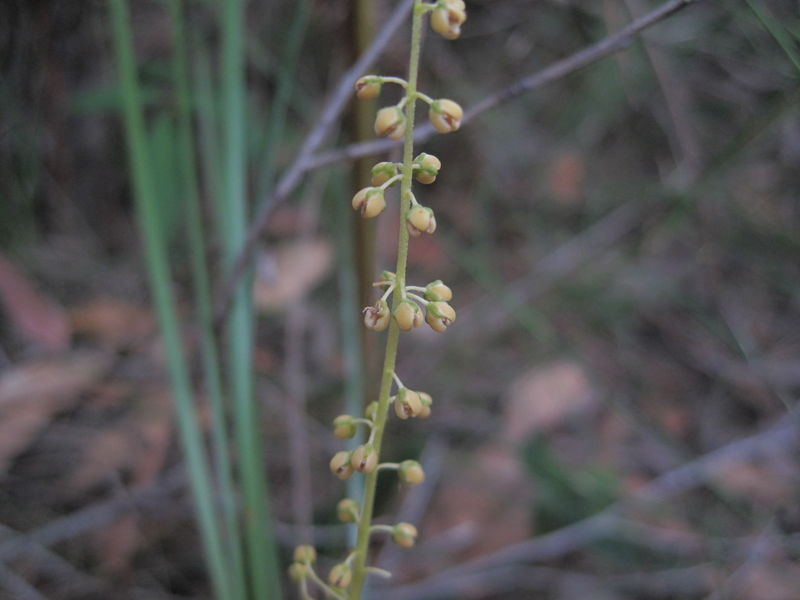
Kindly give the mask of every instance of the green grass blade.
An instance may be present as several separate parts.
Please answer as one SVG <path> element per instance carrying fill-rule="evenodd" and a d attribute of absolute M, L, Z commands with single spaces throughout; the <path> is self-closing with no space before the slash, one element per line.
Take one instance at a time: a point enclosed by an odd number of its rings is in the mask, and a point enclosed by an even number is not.
<path fill-rule="evenodd" d="M 246 586 L 237 510 L 236 497 L 229 449 L 219 361 L 213 330 L 212 300 L 206 261 L 206 242 L 197 184 L 197 173 L 194 155 L 194 137 L 192 129 L 185 23 L 180 0 L 169 0 L 169 9 L 173 30 L 174 49 L 173 60 L 173 76 L 176 87 L 180 172 L 189 240 L 190 260 L 206 390 L 213 419 L 211 437 L 224 524 L 223 535 L 233 596 L 242 600 L 246 600 Z"/>
<path fill-rule="evenodd" d="M 244 532 L 247 551 L 248 573 L 253 597 L 260 600 L 280 597 L 280 581 L 278 573 L 277 554 L 270 516 L 258 407 L 254 399 L 252 373 L 253 315 L 251 297 L 251 276 L 244 276 L 235 290 L 227 331 L 227 343 L 229 387 L 234 404 L 234 429 L 240 472 L 245 519 Z M 245 238 L 247 212 L 245 191 L 246 147 L 245 129 L 243 0 L 230 0 L 223 5 L 222 36 L 222 125 L 224 157 L 223 199 L 227 214 L 222 237 L 226 264 L 231 267 Z"/>
<path fill-rule="evenodd" d="M 276 159 L 276 149 L 283 140 L 289 104 L 294 90 L 295 78 L 300 49 L 302 45 L 310 14 L 310 0 L 298 0 L 296 9 L 288 31 L 283 57 L 279 64 L 275 97 L 270 107 L 268 122 L 262 145 L 263 157 L 258 164 L 263 165 L 256 189 L 256 198 L 262 199 L 267 197 L 267 191 L 272 187 L 277 168 Z"/>
<path fill-rule="evenodd" d="M 752 0 L 746 0 L 747 5 L 778 44 L 784 52 L 796 69 L 800 72 L 800 55 L 793 42 L 788 31 L 784 28 L 780 21 L 764 6 Z"/>
<path fill-rule="evenodd" d="M 230 599 L 228 577 L 225 566 L 224 551 L 212 499 L 213 493 L 201 435 L 194 407 L 190 382 L 182 351 L 177 316 L 170 286 L 170 276 L 166 248 L 158 227 L 157 193 L 155 189 L 151 166 L 148 159 L 146 136 L 135 66 L 127 3 L 123 0 L 110 0 L 110 9 L 119 74 L 124 100 L 124 119 L 130 164 L 133 177 L 137 215 L 144 238 L 147 268 L 168 363 L 180 437 L 187 463 L 191 487 L 205 553 L 215 594 L 220 599 Z"/>
<path fill-rule="evenodd" d="M 357 310 L 360 305 L 355 264 L 353 237 L 353 226 L 350 204 L 347 200 L 347 192 L 344 186 L 348 178 L 339 176 L 335 178 L 332 190 L 334 216 L 337 227 L 334 237 L 337 242 L 337 268 L 340 299 L 340 324 L 344 357 L 345 379 L 345 402 L 344 413 L 360 417 L 363 412 L 364 387 L 363 356 L 361 328 Z M 363 477 L 352 477 L 346 481 L 347 496 L 357 501 L 363 496 Z M 347 442 L 350 451 L 364 442 L 364 429 L 359 429 L 357 435 Z M 351 545 L 355 545 L 357 529 L 354 524 L 348 527 L 348 539 Z"/>

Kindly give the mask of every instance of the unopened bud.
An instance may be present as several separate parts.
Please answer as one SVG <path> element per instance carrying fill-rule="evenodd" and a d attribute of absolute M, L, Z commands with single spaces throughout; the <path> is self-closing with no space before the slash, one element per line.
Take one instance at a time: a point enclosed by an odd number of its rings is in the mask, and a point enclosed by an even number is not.
<path fill-rule="evenodd" d="M 410 300 L 402 300 L 394 310 L 393 315 L 399 327 L 402 331 L 409 331 L 414 328 L 420 326 L 423 320 L 422 312 L 418 305 Z"/>
<path fill-rule="evenodd" d="M 424 392 L 418 392 L 422 404 L 422 408 L 417 416 L 419 418 L 425 419 L 429 417 L 431 413 L 432 397 L 428 394 Z"/>
<path fill-rule="evenodd" d="M 431 15 L 431 26 L 434 31 L 446 39 L 451 40 L 458 38 L 461 32 L 461 25 L 467 20 L 465 3 L 461 0 L 444 0 L 443 6 L 434 9 Z"/>
<path fill-rule="evenodd" d="M 453 132 L 459 129 L 463 116 L 463 110 L 459 104 L 449 99 L 439 99 L 432 103 L 429 110 L 429 118 L 434 127 L 438 132 L 443 133 Z"/>
<path fill-rule="evenodd" d="M 354 500 L 349 498 L 344 498 L 337 505 L 337 516 L 340 521 L 346 523 L 352 523 L 357 522 L 359 518 L 360 510 L 358 503 Z"/>
<path fill-rule="evenodd" d="M 382 81 L 380 77 L 372 75 L 366 75 L 358 79 L 355 84 L 355 88 L 357 97 L 362 100 L 375 98 L 379 95 L 382 85 Z"/>
<path fill-rule="evenodd" d="M 416 417 L 422 409 L 422 403 L 419 394 L 415 391 L 404 388 L 399 388 L 394 404 L 396 415 L 402 419 L 406 419 Z"/>
<path fill-rule="evenodd" d="M 403 138 L 405 131 L 405 117 L 401 109 L 396 106 L 381 108 L 377 113 L 374 125 L 375 134 L 381 137 L 388 137 L 393 140 L 399 140 Z"/>
<path fill-rule="evenodd" d="M 416 237 L 424 232 L 430 234 L 434 233 L 436 229 L 436 220 L 432 209 L 420 205 L 416 205 L 411 208 L 407 214 L 406 224 L 410 235 Z"/>
<path fill-rule="evenodd" d="M 357 431 L 357 424 L 354 418 L 350 415 L 341 415 L 333 420 L 334 432 L 335 436 L 340 439 L 348 439 L 353 437 Z"/>
<path fill-rule="evenodd" d="M 399 464 L 398 474 L 401 481 L 411 485 L 417 485 L 423 483 L 425 478 L 424 472 L 419 462 L 412 460 L 405 460 Z"/>
<path fill-rule="evenodd" d="M 396 164 L 391 162 L 380 162 L 371 168 L 371 184 L 374 186 L 380 186 L 390 179 L 398 174 L 398 169 Z"/>
<path fill-rule="evenodd" d="M 441 161 L 435 156 L 430 154 L 422 153 L 414 159 L 414 162 L 417 167 L 414 172 L 416 180 L 424 184 L 430 184 L 435 181 L 439 171 L 441 168 Z"/>
<path fill-rule="evenodd" d="M 456 315 L 455 311 L 450 305 L 445 302 L 431 302 L 426 305 L 426 315 L 425 320 L 431 328 L 438 332 L 443 332 L 450 324 L 456 320 Z"/>
<path fill-rule="evenodd" d="M 440 301 L 449 302 L 453 296 L 452 290 L 440 280 L 435 281 L 430 283 L 425 287 L 424 296 L 427 300 L 434 301 Z"/>
<path fill-rule="evenodd" d="M 373 421 L 375 421 L 377 417 L 378 405 L 378 401 L 372 401 L 366 406 L 365 411 L 365 417 Z"/>
<path fill-rule="evenodd" d="M 349 479 L 353 473 L 353 468 L 350 461 L 351 457 L 351 453 L 346 451 L 340 451 L 333 456 L 329 464 L 330 469 L 332 473 L 342 480 Z"/>
<path fill-rule="evenodd" d="M 339 589 L 344 589 L 349 586 L 352 578 L 352 574 L 350 566 L 345 563 L 339 563 L 333 567 L 329 573 L 328 579 L 328 583 L 332 586 Z"/>
<path fill-rule="evenodd" d="M 288 571 L 289 576 L 292 580 L 296 581 L 300 581 L 308 576 L 308 572 L 309 570 L 307 565 L 302 563 L 294 562 L 289 566 Z"/>
<path fill-rule="evenodd" d="M 293 556 L 294 562 L 313 564 L 316 560 L 316 551 L 313 546 L 305 544 L 297 546 L 294 550 Z"/>
<path fill-rule="evenodd" d="M 383 190 L 378 187 L 367 187 L 358 191 L 354 196 L 352 200 L 352 205 L 353 209 L 359 211 L 364 218 L 372 218 L 378 215 L 385 209 L 386 205 Z"/>
<path fill-rule="evenodd" d="M 356 470 L 366 474 L 370 473 L 376 469 L 378 458 L 377 452 L 371 444 L 366 444 L 357 447 L 352 453 L 352 457 L 350 463 L 352 467 Z"/>
<path fill-rule="evenodd" d="M 375 306 L 370 306 L 363 309 L 365 327 L 375 331 L 382 331 L 387 328 L 391 317 L 391 313 L 388 305 L 385 300 L 378 300 Z"/>
<path fill-rule="evenodd" d="M 418 534 L 416 527 L 408 523 L 401 522 L 395 525 L 392 532 L 392 540 L 398 545 L 404 548 L 410 548 L 415 544 Z"/>

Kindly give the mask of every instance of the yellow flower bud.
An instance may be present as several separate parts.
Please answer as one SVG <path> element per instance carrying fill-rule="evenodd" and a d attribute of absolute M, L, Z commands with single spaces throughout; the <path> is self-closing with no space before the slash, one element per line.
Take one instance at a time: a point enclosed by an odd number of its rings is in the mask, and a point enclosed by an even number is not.
<path fill-rule="evenodd" d="M 429 302 L 426 307 L 426 315 L 425 320 L 431 328 L 438 332 L 443 332 L 456 318 L 456 314 L 453 308 L 445 302 Z"/>
<path fill-rule="evenodd" d="M 357 502 L 349 498 L 344 498 L 337 505 L 337 515 L 339 520 L 345 523 L 353 523 L 358 521 L 360 512 L 360 508 Z"/>
<path fill-rule="evenodd" d="M 299 581 L 306 578 L 308 575 L 308 565 L 296 562 L 295 562 L 290 565 L 288 569 L 289 577 L 294 581 Z"/>
<path fill-rule="evenodd" d="M 422 409 L 422 402 L 418 393 L 412 390 L 405 388 L 401 388 L 398 392 L 394 404 L 395 412 L 398 417 L 404 420 L 408 418 L 416 417 Z"/>
<path fill-rule="evenodd" d="M 391 313 L 388 306 L 387 302 L 379 299 L 374 307 L 370 306 L 363 309 L 365 326 L 370 329 L 376 331 L 382 331 L 387 328 L 391 317 Z"/>
<path fill-rule="evenodd" d="M 383 190 L 378 187 L 367 187 L 358 191 L 354 196 L 352 200 L 352 205 L 353 209 L 359 211 L 362 217 L 367 218 L 372 218 L 377 216 L 385 209 L 386 205 Z"/>
<path fill-rule="evenodd" d="M 399 140 L 403 138 L 405 131 L 405 118 L 401 109 L 396 106 L 381 108 L 377 113 L 374 126 L 375 134 L 381 137 L 388 137 L 393 140 Z"/>
<path fill-rule="evenodd" d="M 379 95 L 382 84 L 380 77 L 372 75 L 366 75 L 358 79 L 355 84 L 355 88 L 357 97 L 362 100 L 375 98 Z"/>
<path fill-rule="evenodd" d="M 459 129 L 463 116 L 463 110 L 459 104 L 449 99 L 439 99 L 432 103 L 429 110 L 429 118 L 434 127 L 438 132 L 443 133 L 453 132 Z"/>
<path fill-rule="evenodd" d="M 410 235 L 414 237 L 418 236 L 423 232 L 430 234 L 434 233 L 436 229 L 436 220 L 432 209 L 418 205 L 412 207 L 407 214 L 406 225 Z"/>
<path fill-rule="evenodd" d="M 346 451 L 340 451 L 333 456 L 329 464 L 330 469 L 332 473 L 342 480 L 349 479 L 353 473 L 353 469 L 350 461 L 351 457 L 351 453 Z"/>
<path fill-rule="evenodd" d="M 366 444 L 357 447 L 352 453 L 352 456 L 350 464 L 356 470 L 366 474 L 371 473 L 377 467 L 378 455 L 374 448 L 371 444 Z"/>
<path fill-rule="evenodd" d="M 371 184 L 374 186 L 380 186 L 390 179 L 398 174 L 398 169 L 396 164 L 391 162 L 380 162 L 373 166 L 371 170 Z"/>
<path fill-rule="evenodd" d="M 416 527 L 408 523 L 401 522 L 395 525 L 392 532 L 392 540 L 398 545 L 404 548 L 409 548 L 414 545 L 418 534 Z"/>
<path fill-rule="evenodd" d="M 402 300 L 394 310 L 393 315 L 399 327 L 402 331 L 408 331 L 421 325 L 423 319 L 422 312 L 418 305 L 409 300 Z"/>
<path fill-rule="evenodd" d="M 332 586 L 339 589 L 344 589 L 349 586 L 352 578 L 352 574 L 350 566 L 345 563 L 339 563 L 333 567 L 329 573 L 328 579 L 328 583 Z"/>
<path fill-rule="evenodd" d="M 441 162 L 436 156 L 424 153 L 422 153 L 416 157 L 414 161 L 416 167 L 414 172 L 416 180 L 424 184 L 430 184 L 435 181 L 439 171 L 441 168 Z"/>
<path fill-rule="evenodd" d="M 465 3 L 461 0 L 445 0 L 444 6 L 434 9 L 431 15 L 431 28 L 437 33 L 446 39 L 451 40 L 458 38 L 461 32 L 461 26 L 467 19 Z"/>
<path fill-rule="evenodd" d="M 432 397 L 428 394 L 424 392 L 418 392 L 422 405 L 422 407 L 417 417 L 424 419 L 429 417 L 431 413 Z"/>
<path fill-rule="evenodd" d="M 375 421 L 376 417 L 377 417 L 378 403 L 377 401 L 372 401 L 366 406 L 365 410 L 365 414 L 366 418 L 371 419 L 369 420 Z"/>
<path fill-rule="evenodd" d="M 293 558 L 294 562 L 312 564 L 316 561 L 317 554 L 313 546 L 303 544 L 298 546 L 294 549 Z"/>
<path fill-rule="evenodd" d="M 448 302 L 453 298 L 452 290 L 440 280 L 437 280 L 428 284 L 425 289 L 424 296 L 427 300 L 434 301 L 443 301 Z"/>
<path fill-rule="evenodd" d="M 412 460 L 405 460 L 399 464 L 398 474 L 401 481 L 411 485 L 417 485 L 423 483 L 425 478 L 424 472 L 419 462 Z"/>
<path fill-rule="evenodd" d="M 334 430 L 334 435 L 340 439 L 347 439 L 351 438 L 356 434 L 357 428 L 357 424 L 351 415 L 341 415 L 333 420 Z"/>

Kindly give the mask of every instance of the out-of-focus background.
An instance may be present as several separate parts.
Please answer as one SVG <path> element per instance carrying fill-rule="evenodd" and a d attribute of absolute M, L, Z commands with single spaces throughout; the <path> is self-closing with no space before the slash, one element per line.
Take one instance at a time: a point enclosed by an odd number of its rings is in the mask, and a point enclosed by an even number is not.
<path fill-rule="evenodd" d="M 425 485 L 408 490 L 382 478 L 376 514 L 419 524 L 420 542 L 412 551 L 376 546 L 377 564 L 395 572 L 391 582 L 373 586 L 375 598 L 710 599 L 797 600 L 800 587 L 800 476 L 796 406 L 800 382 L 800 86 L 800 17 L 796 1 L 708 0 L 692 4 L 651 28 L 623 51 L 479 114 L 455 134 L 432 138 L 419 147 L 440 157 L 444 166 L 435 184 L 417 190 L 418 200 L 436 210 L 438 232 L 411 241 L 410 278 L 421 283 L 441 278 L 453 288 L 458 320 L 443 336 L 423 329 L 401 338 L 398 372 L 407 384 L 434 396 L 434 415 L 425 422 L 390 422 L 386 459 L 419 458 L 428 473 Z M 205 598 L 210 594 L 191 508 L 131 194 L 107 3 L 102 1 L 4 0 L 0 13 L 0 598 Z M 342 239 L 356 182 L 350 161 L 310 170 L 288 199 L 274 207 L 257 249 L 254 367 L 275 523 L 284 567 L 298 538 L 312 533 L 326 566 L 345 555 L 346 534 L 333 510 L 344 489 L 326 465 L 341 444 L 330 433 L 330 419 L 342 412 L 354 336 L 345 329 L 359 317 L 351 283 L 358 272 Z M 295 156 L 337 81 L 354 59 L 351 1 L 298 2 L 249 2 L 246 22 L 248 185 L 255 204 Z M 466 108 L 617 30 L 660 4 L 651 0 L 474 0 L 461 39 L 450 43 L 426 32 L 419 85 L 431 96 L 455 98 Z M 135 0 L 131 18 L 162 213 L 159 220 L 169 244 L 185 347 L 202 404 L 198 346 L 194 333 L 183 198 L 169 190 L 175 166 L 170 26 L 163 2 Z M 217 51 L 213 2 L 189 1 L 190 55 Z M 297 520 L 297 435 L 309 454 L 313 531 Z M 394 265 L 396 223 L 391 207 L 378 221 L 374 257 L 377 271 Z M 371 71 L 404 76 L 408 37 L 404 25 Z M 272 107 L 292 59 L 291 87 L 280 139 L 264 147 Z M 367 390 L 373 385 L 384 336 L 375 333 L 366 340 Z M 344 147 L 352 141 L 351 117 L 344 115 L 322 150 Z M 219 241 L 208 242 L 213 279 L 219 287 Z M 376 2 L 378 28 L 395 2 Z M 307 22 L 291 28 L 301 4 Z M 389 89 L 380 104 L 397 101 Z"/>

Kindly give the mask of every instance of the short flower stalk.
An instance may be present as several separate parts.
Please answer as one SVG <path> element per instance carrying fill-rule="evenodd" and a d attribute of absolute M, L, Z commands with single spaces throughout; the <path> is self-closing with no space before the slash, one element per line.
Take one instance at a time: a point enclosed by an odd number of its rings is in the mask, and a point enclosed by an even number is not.
<path fill-rule="evenodd" d="M 453 296 L 452 290 L 439 279 L 424 285 L 406 285 L 407 254 L 410 238 L 436 233 L 437 225 L 434 210 L 419 203 L 411 189 L 414 182 L 427 185 L 435 183 L 443 163 L 435 156 L 423 152 L 413 157 L 413 143 L 416 105 L 418 100 L 428 105 L 428 119 L 439 133 L 449 133 L 459 129 L 463 116 L 462 108 L 450 98 L 435 99 L 417 90 L 423 16 L 429 13 L 431 29 L 446 39 L 456 39 L 467 16 L 463 0 L 414 0 L 408 78 L 367 74 L 356 81 L 355 92 L 359 99 L 377 98 L 385 84 L 400 85 L 406 93 L 396 105 L 382 108 L 377 112 L 374 127 L 376 135 L 404 141 L 402 163 L 381 162 L 372 167 L 370 185 L 354 194 L 351 206 L 365 218 L 375 218 L 387 208 L 386 191 L 399 183 L 400 223 L 395 272 L 385 271 L 373 285 L 382 291 L 374 305 L 363 309 L 364 326 L 375 331 L 387 331 L 386 348 L 378 399 L 367 406 L 363 416 L 341 415 L 334 419 L 333 428 L 336 438 L 347 439 L 355 436 L 359 427 L 368 428 L 367 442 L 349 451 L 336 452 L 329 464 L 332 474 L 343 480 L 361 474 L 365 477 L 363 498 L 360 503 L 348 497 L 337 504 L 337 516 L 341 522 L 358 524 L 356 545 L 345 561 L 337 564 L 330 571 L 326 582 L 316 575 L 312 566 L 316 555 L 311 547 L 299 546 L 289 573 L 299 584 L 301 597 L 308 598 L 308 583 L 314 583 L 327 597 L 359 600 L 366 575 L 372 574 L 388 577 L 389 573 L 368 565 L 368 551 L 372 535 L 386 534 L 400 547 L 411 548 L 416 542 L 419 533 L 413 524 L 400 522 L 394 525 L 372 524 L 378 472 L 394 472 L 403 485 L 418 485 L 424 482 L 425 474 L 419 462 L 407 459 L 397 463 L 380 462 L 383 437 L 391 407 L 398 421 L 430 417 L 433 401 L 428 393 L 407 387 L 395 371 L 400 333 L 410 331 L 427 323 L 434 331 L 443 332 L 456 320 L 456 312 L 449 303 Z"/>

